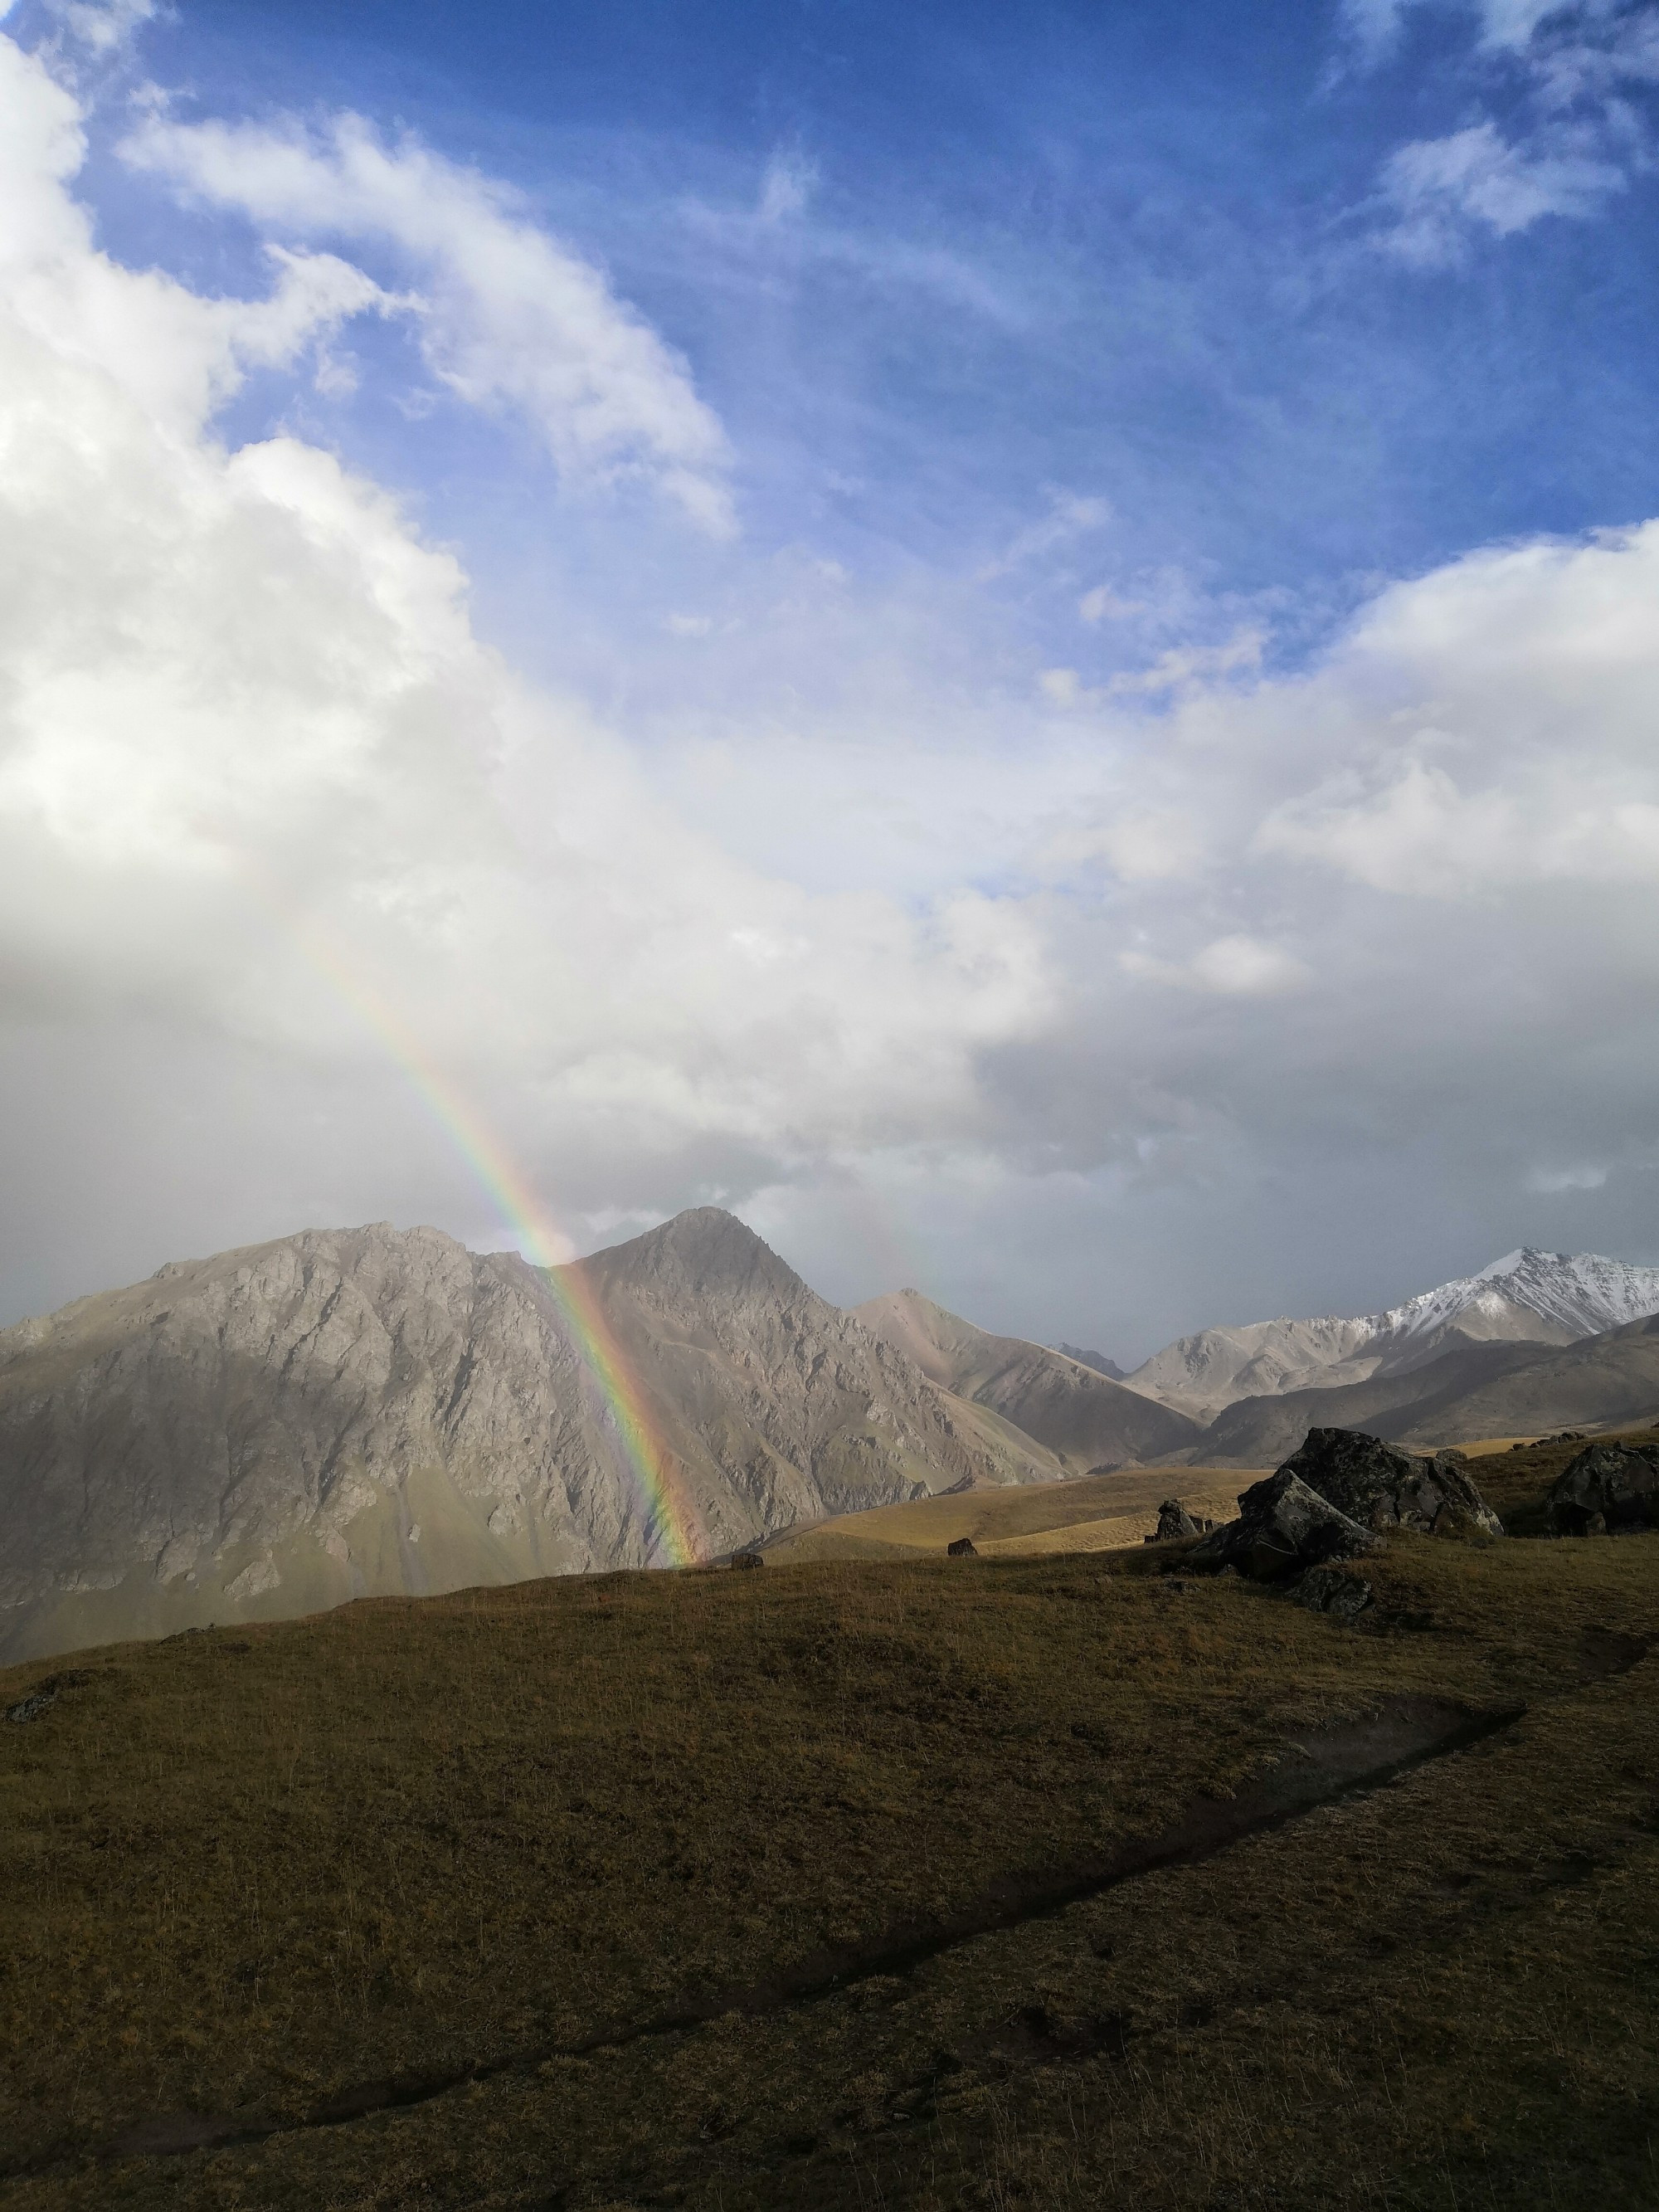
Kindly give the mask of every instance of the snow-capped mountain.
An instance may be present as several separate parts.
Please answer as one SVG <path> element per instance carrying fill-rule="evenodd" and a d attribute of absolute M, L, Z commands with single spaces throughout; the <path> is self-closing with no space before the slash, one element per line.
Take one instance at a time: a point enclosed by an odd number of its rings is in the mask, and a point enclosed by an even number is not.
<path fill-rule="evenodd" d="M 1474 1275 L 1452 1281 L 1373 1317 L 1377 1335 L 1398 1342 L 1418 1338 L 1460 1319 L 1469 1335 L 1514 1335 L 1521 1333 L 1502 1323 L 1517 1309 L 1567 1333 L 1560 1340 L 1573 1341 L 1659 1311 L 1659 1270 L 1595 1255 L 1567 1255 L 1522 1248 L 1492 1263 Z M 1501 1324 L 1489 1331 L 1472 1324 L 1476 1315 Z"/>
<path fill-rule="evenodd" d="M 1369 1316 L 1273 1321 L 1205 1330 L 1171 1344 L 1125 1378 L 1128 1385 L 1206 1421 L 1240 1398 L 1340 1385 L 1413 1369 L 1462 1344 L 1504 1340 L 1562 1346 L 1659 1311 L 1659 1271 L 1601 1255 L 1556 1254 L 1522 1247 L 1478 1271 Z"/>

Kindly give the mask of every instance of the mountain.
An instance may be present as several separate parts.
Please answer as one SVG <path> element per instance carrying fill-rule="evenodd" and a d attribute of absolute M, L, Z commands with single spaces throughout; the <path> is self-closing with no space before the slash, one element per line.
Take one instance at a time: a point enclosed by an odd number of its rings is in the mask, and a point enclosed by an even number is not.
<path fill-rule="evenodd" d="M 1593 1255 L 1562 1255 L 1524 1248 L 1494 1261 L 1474 1275 L 1452 1281 L 1384 1311 L 1358 1318 L 1282 1319 L 1200 1332 L 1167 1346 L 1126 1377 L 1128 1386 L 1205 1422 L 1238 1400 L 1336 1388 L 1410 1372 L 1469 1344 L 1516 1343 L 1562 1346 L 1659 1311 L 1659 1270 Z"/>
<path fill-rule="evenodd" d="M 292 1616 L 365 1594 L 421 1593 L 580 1569 L 647 1565 L 670 1556 L 667 1534 L 629 1471 L 617 1426 L 551 1283 L 515 1255 L 475 1255 L 436 1230 L 378 1226 L 299 1236 L 160 1270 L 153 1279 L 0 1333 L 0 1656 L 15 1657 L 232 1619 Z M 559 1273 L 566 1293 L 591 1295 L 635 1371 L 639 1404 L 664 1441 L 714 1553 L 794 1522 L 962 1486 L 1054 1478 L 1054 1457 L 981 1407 L 950 1398 L 892 1346 L 822 1299 L 732 1216 L 704 1208 Z"/>
<path fill-rule="evenodd" d="M 1082 1473 L 1100 1466 L 1138 1464 L 1171 1454 L 1196 1441 L 1200 1425 L 1184 1414 L 1115 1382 L 1068 1356 L 1030 1342 L 988 1334 L 937 1305 L 913 1289 L 878 1297 L 854 1310 L 860 1321 L 908 1358 L 939 1387 L 992 1412 L 1054 1454 L 1065 1471 Z"/>
<path fill-rule="evenodd" d="M 1071 1358 L 1113 1381 L 1123 1381 L 1127 1373 L 1115 1360 L 1097 1352 L 1062 1343 L 1052 1348 L 1063 1356 Z"/>
<path fill-rule="evenodd" d="M 1627 1425 L 1659 1417 L 1659 1316 L 1650 1316 L 1563 1346 L 1510 1343 L 1471 1344 L 1441 1354 L 1420 1367 L 1357 1383 L 1243 1399 L 1224 1409 L 1193 1448 L 1179 1455 L 1194 1464 L 1264 1467 L 1279 1464 L 1298 1446 L 1310 1426 L 1360 1428 L 1393 1441 L 1410 1444 L 1453 1444 L 1579 1425 Z"/>

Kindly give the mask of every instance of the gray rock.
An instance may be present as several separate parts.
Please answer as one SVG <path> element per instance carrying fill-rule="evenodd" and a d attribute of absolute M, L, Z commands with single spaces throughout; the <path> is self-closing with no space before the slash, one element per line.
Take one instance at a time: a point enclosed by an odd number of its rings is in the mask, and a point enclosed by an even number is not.
<path fill-rule="evenodd" d="M 7 1709 L 6 1718 L 9 1723 L 22 1725 L 36 1720 L 54 1705 L 63 1691 L 79 1686 L 91 1678 L 85 1670 L 72 1669 L 48 1676 L 36 1685 L 34 1690 Z"/>
<path fill-rule="evenodd" d="M 1502 1524 L 1486 1504 L 1468 1474 L 1463 1454 L 1443 1450 L 1431 1456 L 1412 1454 L 1365 1432 L 1342 1428 L 1310 1428 L 1302 1446 L 1279 1470 L 1294 1474 L 1327 1501 L 1362 1526 L 1381 1532 L 1396 1526 L 1425 1533 L 1448 1533 L 1463 1524 L 1502 1535 Z"/>
<path fill-rule="evenodd" d="M 1370 1583 L 1336 1565 L 1314 1567 L 1303 1575 L 1293 1593 L 1296 1601 L 1310 1609 L 1345 1620 L 1352 1620 L 1372 1602 L 1374 1594 Z"/>
<path fill-rule="evenodd" d="M 739 1570 L 750 1570 L 763 1567 L 764 1560 L 761 1553 L 752 1551 L 745 1551 L 737 1554 L 731 1562 L 732 1568 Z"/>
<path fill-rule="evenodd" d="M 947 1556 L 951 1558 L 978 1557 L 976 1548 L 969 1537 L 964 1536 L 947 1543 Z"/>
<path fill-rule="evenodd" d="M 1239 1498 L 1240 1516 L 1202 1540 L 1185 1558 L 1189 1568 L 1223 1570 L 1231 1566 L 1255 1581 L 1285 1582 L 1330 1560 L 1356 1557 L 1381 1548 L 1381 1538 L 1358 1525 L 1286 1468 L 1254 1486 Z"/>
<path fill-rule="evenodd" d="M 1195 1536 L 1200 1533 L 1199 1526 L 1179 1499 L 1171 1497 L 1160 1504 L 1156 1531 L 1143 1540 L 1148 1543 L 1169 1541 Z"/>
<path fill-rule="evenodd" d="M 1549 1500 L 1550 1525 L 1556 1534 L 1577 1535 L 1621 1533 L 1659 1526 L 1659 1446 L 1594 1443 L 1575 1456 L 1553 1486 Z"/>

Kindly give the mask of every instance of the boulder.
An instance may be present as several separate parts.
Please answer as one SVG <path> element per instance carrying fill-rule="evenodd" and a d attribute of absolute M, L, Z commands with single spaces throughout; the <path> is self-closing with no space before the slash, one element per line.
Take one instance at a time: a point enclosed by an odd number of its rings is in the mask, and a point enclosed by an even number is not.
<path fill-rule="evenodd" d="M 1200 1533 L 1199 1526 L 1179 1499 L 1172 1498 L 1164 1501 L 1159 1507 L 1156 1531 L 1143 1540 L 1148 1543 L 1162 1542 L 1195 1536 Z"/>
<path fill-rule="evenodd" d="M 1552 1532 L 1565 1535 L 1626 1532 L 1659 1526 L 1659 1445 L 1591 1443 L 1572 1459 L 1552 1488 L 1548 1503 Z"/>
<path fill-rule="evenodd" d="M 1293 1592 L 1296 1601 L 1310 1609 L 1351 1622 L 1372 1602 L 1374 1594 L 1370 1583 L 1340 1565 L 1317 1565 L 1304 1574 Z"/>
<path fill-rule="evenodd" d="M 71 1669 L 50 1675 L 37 1684 L 33 1691 L 7 1709 L 6 1718 L 11 1724 L 26 1724 L 38 1718 L 52 1706 L 64 1690 L 81 1686 L 92 1678 L 86 1670 Z"/>
<path fill-rule="evenodd" d="M 1381 1539 L 1352 1520 L 1286 1468 L 1240 1495 L 1240 1516 L 1203 1539 L 1185 1559 L 1188 1567 L 1224 1571 L 1230 1566 L 1256 1581 L 1285 1582 L 1330 1560 L 1356 1557 L 1380 1548 Z"/>
<path fill-rule="evenodd" d="M 956 1558 L 977 1556 L 976 1549 L 970 1538 L 964 1536 L 947 1544 L 947 1556 Z"/>
<path fill-rule="evenodd" d="M 764 1564 L 763 1554 L 754 1551 L 744 1551 L 734 1555 L 731 1563 L 734 1569 L 743 1570 L 761 1568 Z"/>
<path fill-rule="evenodd" d="M 1378 1531 L 1397 1527 L 1424 1532 L 1449 1533 L 1462 1526 L 1473 1526 L 1492 1534 L 1503 1534 L 1502 1526 L 1469 1476 L 1463 1455 L 1446 1449 L 1431 1455 L 1412 1454 L 1368 1433 L 1337 1428 L 1312 1428 L 1299 1449 L 1279 1470 L 1294 1474 L 1322 1498 L 1362 1526 Z"/>

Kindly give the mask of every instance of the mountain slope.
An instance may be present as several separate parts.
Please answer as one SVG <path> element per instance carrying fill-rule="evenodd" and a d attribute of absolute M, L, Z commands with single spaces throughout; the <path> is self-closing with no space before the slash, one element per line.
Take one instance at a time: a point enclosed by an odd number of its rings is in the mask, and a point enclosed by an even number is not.
<path fill-rule="evenodd" d="M 1167 1346 L 1126 1378 L 1130 1386 L 1206 1421 L 1237 1400 L 1345 1386 L 1412 1371 L 1462 1346 L 1500 1341 L 1561 1346 L 1659 1311 L 1659 1271 L 1597 1255 L 1553 1254 L 1523 1247 L 1479 1271 L 1372 1316 L 1275 1321 L 1205 1330 Z"/>
<path fill-rule="evenodd" d="M 1224 1408 L 1183 1461 L 1248 1468 L 1277 1466 L 1297 1449 L 1311 1427 L 1358 1428 L 1395 1442 L 1425 1431 L 1436 1443 L 1465 1441 L 1478 1434 L 1514 1434 L 1515 1429 L 1469 1430 L 1462 1425 L 1461 1407 L 1471 1394 L 1522 1368 L 1554 1348 L 1506 1344 L 1463 1346 L 1447 1352 L 1411 1373 L 1328 1388 L 1303 1389 L 1243 1398 Z"/>
<path fill-rule="evenodd" d="M 1082 1472 L 1103 1464 L 1138 1464 L 1173 1453 L 1198 1440 L 1199 1426 L 1190 1419 L 1042 1346 L 982 1331 L 910 1289 L 873 1299 L 855 1310 L 858 1317 L 942 1388 L 995 1413 L 1058 1456 L 1067 1472 Z"/>
<path fill-rule="evenodd" d="M 380 1226 L 304 1235 L 161 1270 L 149 1282 L 91 1297 L 0 1334 L 0 1652 L 10 1657 L 217 1620 L 290 1616 L 365 1594 L 433 1591 L 584 1568 L 647 1565 L 665 1557 L 665 1537 L 622 1456 L 616 1427 L 547 1281 L 515 1255 L 475 1255 L 438 1231 Z M 705 1209 L 579 1265 L 634 1364 L 641 1396 L 678 1468 L 710 1551 L 723 1552 L 798 1520 L 904 1498 L 953 1484 L 1053 1478 L 1058 1463 L 978 1408 L 952 1402 L 890 1346 L 821 1299 L 732 1217 Z"/>

